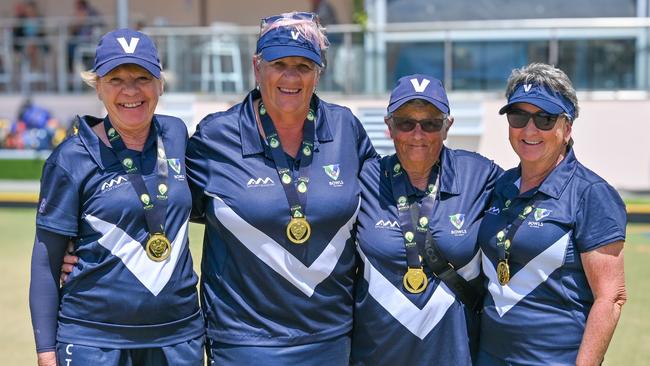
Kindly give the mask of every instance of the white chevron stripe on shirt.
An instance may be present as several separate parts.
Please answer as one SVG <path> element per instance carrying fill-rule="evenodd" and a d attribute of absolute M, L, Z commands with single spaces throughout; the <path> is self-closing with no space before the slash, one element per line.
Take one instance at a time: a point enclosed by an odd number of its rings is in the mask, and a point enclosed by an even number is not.
<path fill-rule="evenodd" d="M 94 230 L 102 234 L 102 236 L 98 241 L 99 244 L 108 250 L 114 255 L 120 258 L 126 268 L 156 297 L 169 281 L 179 259 L 181 253 L 187 242 L 187 233 L 188 219 L 186 219 L 172 242 L 172 246 L 170 255 L 166 260 L 159 262 L 155 262 L 149 259 L 141 243 L 130 236 L 120 228 L 113 224 L 91 215 L 86 215 L 84 219 L 92 226 Z"/>
<path fill-rule="evenodd" d="M 563 264 L 571 232 L 568 232 L 545 250 L 539 254 L 518 271 L 512 277 L 507 285 L 501 286 L 498 281 L 496 271 L 489 259 L 483 254 L 482 267 L 485 274 L 489 280 L 488 289 L 494 301 L 496 310 L 501 318 L 514 306 L 542 283 L 546 281 L 552 272 L 553 272 Z"/>
<path fill-rule="evenodd" d="M 359 246 L 356 247 L 364 263 L 364 279 L 368 282 L 369 294 L 389 313 L 413 334 L 423 340 L 441 320 L 455 300 L 453 292 L 442 282 L 436 288 L 424 307 L 420 309 L 415 305 L 397 288 L 377 270 L 367 258 Z M 457 271 L 466 281 L 477 277 L 480 272 L 480 250 L 470 262 Z"/>
<path fill-rule="evenodd" d="M 350 218 L 337 232 L 314 262 L 309 266 L 305 265 L 278 243 L 261 231 L 247 222 L 234 212 L 221 198 L 216 195 L 206 192 L 206 195 L 214 198 L 214 209 L 217 219 L 254 255 L 310 298 L 315 290 L 316 286 L 329 277 L 337 264 L 341 255 L 344 251 L 347 240 L 351 237 L 351 232 L 359 210 L 360 200 L 354 213 Z"/>

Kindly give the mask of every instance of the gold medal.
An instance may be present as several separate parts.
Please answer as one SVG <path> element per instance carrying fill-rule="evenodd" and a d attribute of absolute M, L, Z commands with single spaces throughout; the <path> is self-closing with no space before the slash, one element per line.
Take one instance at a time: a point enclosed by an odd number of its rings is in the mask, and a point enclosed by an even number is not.
<path fill-rule="evenodd" d="M 146 244 L 146 252 L 148 257 L 153 261 L 158 262 L 163 261 L 168 258 L 171 252 L 171 244 L 169 240 L 165 235 L 160 233 L 157 233 L 150 236 Z"/>
<path fill-rule="evenodd" d="M 501 260 L 498 262 L 497 269 L 497 275 L 499 283 L 503 286 L 507 285 L 510 279 L 510 275 L 509 266 L 506 260 Z"/>
<path fill-rule="evenodd" d="M 311 232 L 311 228 L 306 218 L 302 217 L 292 217 L 287 225 L 286 234 L 290 241 L 295 244 L 301 244 L 305 242 L 309 239 Z"/>
<path fill-rule="evenodd" d="M 415 294 L 423 292 L 426 288 L 428 284 L 428 280 L 426 275 L 423 270 L 422 267 L 418 268 L 413 268 L 409 267 L 406 273 L 403 278 L 403 282 L 404 286 L 408 292 Z"/>

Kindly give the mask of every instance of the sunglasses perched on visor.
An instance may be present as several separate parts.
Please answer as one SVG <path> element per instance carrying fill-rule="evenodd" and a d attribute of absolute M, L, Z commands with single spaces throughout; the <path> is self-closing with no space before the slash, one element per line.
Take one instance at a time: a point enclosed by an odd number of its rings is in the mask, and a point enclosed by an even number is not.
<path fill-rule="evenodd" d="M 394 127 L 400 131 L 405 132 L 409 132 L 415 129 L 416 125 L 419 124 L 421 128 L 424 132 L 439 132 L 442 128 L 447 117 L 446 115 L 442 118 L 430 118 L 419 120 L 414 119 L 406 117 L 391 116 L 390 118 Z"/>
<path fill-rule="evenodd" d="M 556 115 L 543 112 L 530 113 L 522 110 L 513 109 L 506 112 L 508 122 L 511 127 L 519 129 L 525 127 L 532 117 L 536 129 L 546 131 L 551 130 L 555 125 L 558 118 L 565 114 L 558 114 Z"/>
<path fill-rule="evenodd" d="M 302 20 L 312 21 L 318 24 L 320 24 L 319 18 L 317 14 L 310 12 L 295 12 L 291 13 L 270 16 L 265 18 L 262 17 L 260 26 L 263 30 L 266 26 L 275 22 L 283 19 Z M 291 16 L 284 16 L 289 15 Z"/>

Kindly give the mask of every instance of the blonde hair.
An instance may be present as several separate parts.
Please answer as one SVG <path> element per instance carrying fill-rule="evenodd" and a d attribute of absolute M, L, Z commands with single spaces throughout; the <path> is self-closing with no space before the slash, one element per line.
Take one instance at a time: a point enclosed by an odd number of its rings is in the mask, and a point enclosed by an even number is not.
<path fill-rule="evenodd" d="M 330 43 L 325 33 L 325 28 L 320 23 L 317 16 L 313 19 L 296 19 L 295 16 L 298 12 L 294 12 L 282 13 L 277 20 L 270 23 L 262 22 L 260 32 L 258 39 L 271 30 L 281 27 L 293 27 L 303 35 L 306 39 L 319 45 L 322 59 L 325 66 L 327 65 L 326 55 L 326 51 L 329 47 Z M 256 59 L 261 59 L 260 54 L 255 54 Z M 321 66 L 317 65 L 320 71 Z"/>

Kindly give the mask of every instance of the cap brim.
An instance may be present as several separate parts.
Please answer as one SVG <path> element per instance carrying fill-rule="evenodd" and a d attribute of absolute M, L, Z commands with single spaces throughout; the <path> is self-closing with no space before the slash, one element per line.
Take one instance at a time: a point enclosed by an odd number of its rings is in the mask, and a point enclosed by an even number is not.
<path fill-rule="evenodd" d="M 545 112 L 549 114 L 557 115 L 563 113 L 569 113 L 560 106 L 548 100 L 540 98 L 536 98 L 528 96 L 524 98 L 518 98 L 510 100 L 509 103 L 504 106 L 499 110 L 499 114 L 505 114 L 514 104 L 521 103 L 526 103 L 531 104 L 536 106 Z"/>
<path fill-rule="evenodd" d="M 143 59 L 131 56 L 126 56 L 112 59 L 100 65 L 94 70 L 100 78 L 104 76 L 117 67 L 126 64 L 134 64 L 142 67 L 145 69 L 155 77 L 159 79 L 161 71 L 160 66 Z"/>
<path fill-rule="evenodd" d="M 387 109 L 389 113 L 393 113 L 408 101 L 416 99 L 420 99 L 428 102 L 435 106 L 439 110 L 443 113 L 449 114 L 449 107 L 439 101 L 429 97 L 422 95 L 410 95 L 408 96 L 390 103 Z"/>
<path fill-rule="evenodd" d="M 266 61 L 273 61 L 281 58 L 288 57 L 303 57 L 308 59 L 320 66 L 323 65 L 321 57 L 315 52 L 309 49 L 302 47 L 293 46 L 289 45 L 283 45 L 281 46 L 270 46 L 262 49 L 261 52 L 262 58 Z"/>

